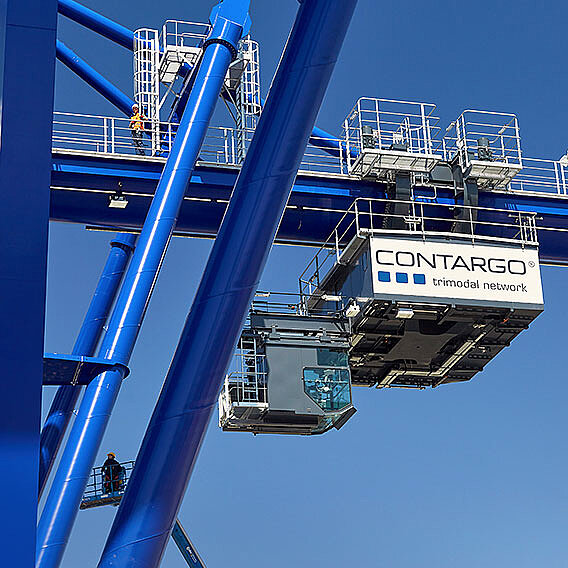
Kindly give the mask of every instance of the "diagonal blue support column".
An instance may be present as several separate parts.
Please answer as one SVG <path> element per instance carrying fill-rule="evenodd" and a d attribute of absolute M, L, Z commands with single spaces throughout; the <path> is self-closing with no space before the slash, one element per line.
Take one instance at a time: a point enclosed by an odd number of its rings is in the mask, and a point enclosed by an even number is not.
<path fill-rule="evenodd" d="M 73 0 L 58 0 L 58 10 L 60 14 L 76 22 L 122 46 L 132 51 L 134 48 L 134 33 L 125 27 L 105 17 Z"/>
<path fill-rule="evenodd" d="M 141 233 L 98 355 L 127 365 L 137 337 L 157 276 L 173 231 L 182 201 L 227 71 L 241 36 L 246 33 L 250 24 L 246 10 L 243 15 L 227 9 L 228 1 L 212 12 L 213 28 L 206 42 L 202 61 L 192 93 Z M 92 381 L 86 390 L 55 476 L 39 523 L 36 566 L 43 568 L 54 568 L 59 565 L 92 467 L 123 379 L 123 373 L 118 370 L 104 373 Z M 243 0 L 239 4 L 248 8 L 249 2 Z"/>
<path fill-rule="evenodd" d="M 127 264 L 134 249 L 137 236 L 132 234 L 120 233 L 111 242 L 111 250 L 98 282 L 97 286 L 73 349 L 73 355 L 92 356 L 94 353 L 102 333 L 103 328 L 117 294 Z M 42 493 L 69 423 L 78 398 L 82 390 L 81 386 L 62 386 L 58 390 L 54 398 L 41 433 L 40 446 L 39 491 L 40 497 Z"/>
<path fill-rule="evenodd" d="M 132 113 L 132 106 L 135 101 L 126 95 L 108 80 L 89 65 L 61 41 L 57 39 L 56 48 L 57 59 L 65 65 L 121 111 L 129 117 Z"/>
<path fill-rule="evenodd" d="M 134 469 L 99 563 L 99 568 L 153 568 L 159 565 L 182 499 L 252 297 L 256 289 L 310 134 L 356 4 L 356 0 L 305 0 L 299 10 L 298 16 L 270 90 L 265 108 L 259 122 L 213 248 L 163 388 L 143 441 Z"/>
<path fill-rule="evenodd" d="M 2 365 L 0 384 L 0 486 L 4 489 L 0 515 L 3 543 L 1 565 L 29 568 L 33 565 L 37 508 L 37 487 L 43 354 L 51 153 L 51 142 L 55 64 L 56 0 L 3 0 L 0 4 L 0 177 L 2 216 L 0 228 L 0 358 Z"/>

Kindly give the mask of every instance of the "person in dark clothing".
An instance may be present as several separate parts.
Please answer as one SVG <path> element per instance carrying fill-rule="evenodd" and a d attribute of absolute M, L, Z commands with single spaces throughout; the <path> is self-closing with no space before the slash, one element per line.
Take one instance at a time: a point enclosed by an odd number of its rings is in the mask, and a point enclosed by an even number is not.
<path fill-rule="evenodd" d="M 123 471 L 124 469 L 116 459 L 115 453 L 107 453 L 108 458 L 104 463 L 102 467 L 103 488 L 105 494 L 116 492 L 122 490 L 123 480 Z"/>

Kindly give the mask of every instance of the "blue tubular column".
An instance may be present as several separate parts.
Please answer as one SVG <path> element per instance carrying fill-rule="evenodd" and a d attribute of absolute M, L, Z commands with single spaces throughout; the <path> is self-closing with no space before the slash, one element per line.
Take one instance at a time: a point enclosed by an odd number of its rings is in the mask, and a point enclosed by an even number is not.
<path fill-rule="evenodd" d="M 116 43 L 132 51 L 134 47 L 134 35 L 132 31 L 123 26 L 72 0 L 58 0 L 58 9 L 59 13 Z"/>
<path fill-rule="evenodd" d="M 98 355 L 127 365 L 134 346 L 155 281 L 173 231 L 181 204 L 229 65 L 236 52 L 236 46 L 242 35 L 247 33 L 248 22 L 231 17 L 231 10 L 224 10 L 225 0 L 220 11 L 214 11 L 214 25 L 206 44 L 195 85 L 147 216 Z M 49 494 L 38 528 L 37 567 L 54 568 L 59 565 L 91 470 L 123 378 L 122 371 L 109 371 L 99 376 L 87 387 Z"/>
<path fill-rule="evenodd" d="M 357 0 L 306 0 L 302 5 L 272 85 L 265 108 L 259 122 L 213 248 L 164 385 L 136 461 L 136 465 L 109 536 L 98 568 L 153 568 L 158 566 L 170 534 L 224 377 L 250 303 L 266 261 L 306 145 Z"/>
<path fill-rule="evenodd" d="M 120 110 L 128 116 L 130 116 L 134 100 L 127 96 L 104 77 L 90 66 L 62 42 L 57 39 L 56 48 L 57 58 L 71 70 Z"/>
<path fill-rule="evenodd" d="M 102 330 L 114 301 L 127 264 L 135 245 L 136 235 L 120 233 L 111 242 L 111 249 L 80 331 L 73 349 L 73 354 L 89 356 L 93 355 L 101 335 Z M 39 493 L 41 496 L 58 451 L 64 436 L 80 393 L 82 389 L 78 386 L 63 386 L 58 389 L 41 432 L 40 447 Z"/>

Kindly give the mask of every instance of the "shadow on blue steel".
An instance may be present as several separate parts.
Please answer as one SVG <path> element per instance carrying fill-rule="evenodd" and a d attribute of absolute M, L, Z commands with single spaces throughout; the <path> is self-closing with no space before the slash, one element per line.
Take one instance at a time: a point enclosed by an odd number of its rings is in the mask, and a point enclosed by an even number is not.
<path fill-rule="evenodd" d="M 188 182 L 204 138 L 227 71 L 243 31 L 242 26 L 224 18 L 221 11 L 218 15 L 206 44 L 194 88 L 159 183 L 106 333 L 98 355 L 127 365 L 132 351 L 168 244 L 172 234 Z M 36 567 L 53 568 L 59 565 L 77 513 L 80 501 L 123 379 L 122 371 L 105 372 L 87 387 L 39 523 Z M 248 7 L 248 1 L 238 3 Z"/>
<path fill-rule="evenodd" d="M 311 0 L 302 4 L 271 89 L 198 290 L 167 377 L 142 445 L 132 477 L 115 520 L 98 568 L 154 567 L 159 564 L 172 528 L 241 328 L 267 258 L 305 148 L 356 4 L 356 0 Z"/>

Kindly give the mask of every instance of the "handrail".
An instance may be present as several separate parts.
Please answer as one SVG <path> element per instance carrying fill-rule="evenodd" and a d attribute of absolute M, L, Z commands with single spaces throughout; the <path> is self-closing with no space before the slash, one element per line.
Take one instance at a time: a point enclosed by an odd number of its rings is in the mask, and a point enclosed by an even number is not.
<path fill-rule="evenodd" d="M 53 148 L 58 151 L 91 152 L 116 155 L 132 155 L 137 152 L 132 140 L 128 118 L 58 111 L 54 113 L 53 132 Z M 514 194 L 539 193 L 550 195 L 564 196 L 568 195 L 568 162 L 559 160 L 522 157 L 522 168 L 506 186 L 493 188 L 490 190 L 510 192 Z M 251 141 L 253 133 L 252 129 L 239 130 L 231 127 L 210 127 L 200 157 L 202 162 L 219 165 L 239 166 L 243 158 L 239 151 L 239 140 Z M 337 156 L 333 156 L 323 150 L 311 145 L 307 147 L 300 171 L 339 176 L 347 176 L 358 180 L 358 175 L 348 174 L 347 161 L 352 146 L 348 140 L 346 145 L 340 144 Z M 161 139 L 160 151 L 152 154 L 150 137 L 146 135 L 145 146 L 145 154 L 165 158 L 169 151 L 178 125 L 174 123 L 162 122 L 157 125 L 147 122 L 147 131 L 159 127 Z M 442 152 L 447 160 L 451 151 L 447 144 L 452 142 L 449 136 L 442 138 L 443 145 Z M 333 138 L 319 137 L 317 140 L 333 142 Z M 426 185 L 433 185 L 427 180 Z"/>
<path fill-rule="evenodd" d="M 419 201 L 394 200 L 375 198 L 357 198 L 345 212 L 330 235 L 312 258 L 299 277 L 299 292 L 302 303 L 316 292 L 322 281 L 333 265 L 342 263 L 342 255 L 348 244 L 356 238 L 366 238 L 370 235 L 395 235 L 420 237 L 424 240 L 439 236 L 472 241 L 487 240 L 506 243 L 518 243 L 522 246 L 538 246 L 538 230 L 544 230 L 536 227 L 537 214 L 532 212 L 514 211 L 495 208 L 445 204 Z M 512 222 L 478 219 L 482 214 L 488 212 L 501 215 Z M 388 210 L 386 204 L 398 204 L 407 206 L 408 214 L 393 213 Z M 393 223 L 390 225 L 406 227 L 402 229 L 386 225 L 385 220 L 398 220 L 398 225 Z M 466 213 L 455 219 L 454 213 L 456 209 Z M 447 211 L 449 215 L 443 216 L 436 212 L 441 209 Z M 433 230 L 427 228 L 427 224 L 436 226 Z M 459 232 L 451 230 L 459 228 Z"/>

